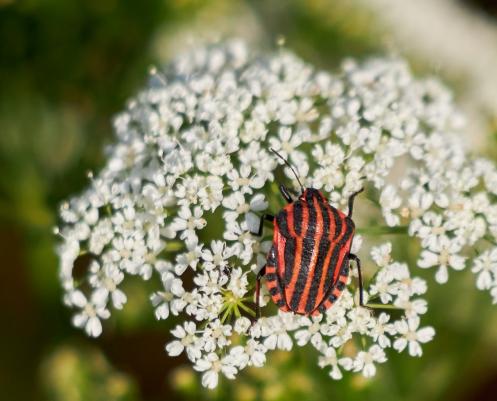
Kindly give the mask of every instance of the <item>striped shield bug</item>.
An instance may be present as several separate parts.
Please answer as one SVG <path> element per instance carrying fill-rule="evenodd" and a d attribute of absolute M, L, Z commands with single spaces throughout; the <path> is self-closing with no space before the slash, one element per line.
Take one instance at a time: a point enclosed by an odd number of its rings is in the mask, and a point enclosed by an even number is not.
<path fill-rule="evenodd" d="M 329 204 L 322 192 L 314 188 L 304 188 L 293 166 L 275 150 L 271 148 L 272 152 L 282 160 L 292 171 L 300 185 L 301 192 L 297 199 L 293 198 L 288 189 L 282 185 L 278 187 L 287 204 L 276 216 L 266 214 L 261 217 L 258 235 L 262 235 L 264 220 L 271 222 L 274 228 L 272 245 L 265 264 L 258 273 L 256 284 L 256 299 L 257 317 L 260 317 L 260 281 L 264 277 L 273 302 L 282 310 L 304 315 L 317 315 L 324 312 L 336 302 L 344 290 L 349 272 L 350 261 L 355 261 L 358 270 L 359 286 L 359 304 L 363 306 L 363 289 L 360 259 L 350 251 L 355 229 L 352 217 L 354 199 L 363 189 L 352 194 L 348 200 L 348 215 Z"/>

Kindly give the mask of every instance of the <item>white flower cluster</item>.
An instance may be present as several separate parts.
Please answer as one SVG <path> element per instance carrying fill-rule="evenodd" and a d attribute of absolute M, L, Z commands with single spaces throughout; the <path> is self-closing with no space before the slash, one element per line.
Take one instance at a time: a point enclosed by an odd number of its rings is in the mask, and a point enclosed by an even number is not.
<path fill-rule="evenodd" d="M 264 263 L 271 244 L 271 232 L 261 240 L 256 235 L 260 215 L 267 210 L 275 214 L 282 205 L 277 189 L 276 177 L 290 187 L 297 183 L 268 149 L 272 147 L 297 166 L 305 185 L 323 190 L 333 206 L 345 210 L 348 196 L 365 184 L 367 196 L 358 197 L 356 227 L 361 227 L 361 210 L 378 224 L 404 229 L 405 234 L 419 238 L 423 248 L 418 266 L 437 268 L 436 281 L 447 282 L 449 266 L 458 271 L 466 266 L 470 247 L 487 247 L 472 263 L 479 289 L 490 289 L 497 301 L 497 204 L 492 203 L 497 193 L 497 172 L 493 165 L 483 160 L 469 161 L 455 135 L 462 122 L 446 90 L 433 80 L 414 80 L 403 61 L 375 59 L 360 65 L 347 61 L 338 75 L 318 71 L 284 50 L 265 56 L 253 56 L 241 42 L 234 41 L 199 49 L 180 57 L 163 74 L 153 73 L 149 84 L 115 120 L 116 142 L 108 151 L 108 163 L 84 192 L 61 206 L 60 276 L 66 293 L 65 304 L 78 310 L 73 323 L 95 337 L 102 332 L 101 320 L 109 317 L 111 308 L 121 309 L 128 299 L 119 287 L 126 276 L 160 277 L 163 286 L 150 296 L 158 320 L 181 314 L 185 321 L 171 331 L 175 339 L 165 347 L 170 355 L 186 354 L 208 388 L 216 387 L 220 373 L 231 379 L 246 366 L 262 366 L 270 349 L 290 350 L 295 343 L 300 346 L 310 344 L 320 352 L 319 365 L 330 367 L 331 378 L 341 379 L 343 370 L 362 372 L 364 376 L 373 376 L 376 364 L 386 362 L 388 347 L 417 357 L 422 353 L 420 344 L 431 340 L 435 332 L 431 327 L 419 328 L 420 316 L 427 311 L 427 302 L 419 297 L 427 290 L 425 281 L 411 276 L 407 264 L 391 260 L 391 243 L 364 251 L 363 263 L 376 274 L 366 282 L 365 299 L 382 309 L 375 312 L 358 306 L 356 280 L 352 277 L 341 298 L 324 314 L 311 318 L 278 311 L 267 303 L 263 317 L 253 324 L 255 274 Z M 92 260 L 85 279 L 74 279 L 74 263 L 84 254 Z M 357 235 L 353 247 L 357 253 L 363 241 Z"/>

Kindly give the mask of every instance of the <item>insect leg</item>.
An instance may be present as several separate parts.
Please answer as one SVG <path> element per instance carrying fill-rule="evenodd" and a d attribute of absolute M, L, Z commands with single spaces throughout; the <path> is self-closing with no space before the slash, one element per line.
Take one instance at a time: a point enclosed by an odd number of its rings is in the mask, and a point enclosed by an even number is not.
<path fill-rule="evenodd" d="M 349 253 L 349 258 L 350 260 L 354 260 L 356 264 L 358 273 L 359 289 L 359 303 L 361 307 L 365 307 L 363 300 L 363 283 L 361 267 L 361 263 L 359 258 L 356 254 Z"/>
<path fill-rule="evenodd" d="M 273 215 L 267 214 L 263 214 L 260 218 L 260 222 L 258 231 L 256 233 L 252 232 L 250 233 L 252 234 L 260 237 L 262 236 L 263 228 L 264 221 L 274 222 L 275 218 Z"/>
<path fill-rule="evenodd" d="M 261 314 L 260 307 L 260 283 L 262 278 L 266 273 L 266 265 L 264 265 L 260 270 L 257 275 L 256 280 L 255 294 L 256 300 L 255 299 L 256 307 L 256 320 L 260 318 Z"/>
<path fill-rule="evenodd" d="M 359 194 L 364 191 L 364 188 L 361 188 L 361 189 L 354 193 L 350 195 L 348 202 L 348 217 L 350 218 L 352 217 L 354 202 L 355 197 Z"/>

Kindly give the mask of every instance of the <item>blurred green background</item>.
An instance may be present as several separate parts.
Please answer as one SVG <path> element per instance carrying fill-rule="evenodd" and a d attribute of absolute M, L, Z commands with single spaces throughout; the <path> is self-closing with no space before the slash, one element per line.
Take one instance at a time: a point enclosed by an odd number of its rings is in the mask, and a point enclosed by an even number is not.
<path fill-rule="evenodd" d="M 418 73 L 436 73 L 455 89 L 456 97 L 468 115 L 468 139 L 474 150 L 497 160 L 496 141 L 497 74 L 493 73 L 497 60 L 497 5 L 492 0 L 454 1 L 448 0 L 409 2 L 342 0 L 239 1 L 161 0 L 14 1 L 0 0 L 0 246 L 1 262 L 0 400 L 84 400 L 297 400 L 497 400 L 497 310 L 486 293 L 477 293 L 470 270 L 454 277 L 446 287 L 440 287 L 431 280 L 428 296 L 430 311 L 423 321 L 437 329 L 437 338 L 425 348 L 424 358 L 416 359 L 390 352 L 390 362 L 381 366 L 376 379 L 367 381 L 354 375 L 336 383 L 316 366 L 316 355 L 299 349 L 289 354 L 273 353 L 265 369 L 250 370 L 234 382 L 225 382 L 215 391 L 201 390 L 198 378 L 181 358 L 169 359 L 163 350 L 171 323 L 156 323 L 143 286 L 130 281 L 126 289 L 130 300 L 126 308 L 108 323 L 102 337 L 92 341 L 70 325 L 71 314 L 62 306 L 52 230 L 59 202 L 85 187 L 87 170 L 98 170 L 104 163 L 104 146 L 112 141 L 111 117 L 123 107 L 127 99 L 145 83 L 149 65 L 164 62 L 193 43 L 234 35 L 243 37 L 258 47 L 273 48 L 278 37 L 284 37 L 288 48 L 321 67 L 335 67 L 343 57 L 359 57 L 386 52 L 407 57 Z M 436 23 L 423 25 L 416 21 L 416 14 L 433 17 Z M 440 51 L 431 51 L 427 38 L 433 39 Z M 458 36 L 470 39 L 469 43 L 453 43 Z"/>

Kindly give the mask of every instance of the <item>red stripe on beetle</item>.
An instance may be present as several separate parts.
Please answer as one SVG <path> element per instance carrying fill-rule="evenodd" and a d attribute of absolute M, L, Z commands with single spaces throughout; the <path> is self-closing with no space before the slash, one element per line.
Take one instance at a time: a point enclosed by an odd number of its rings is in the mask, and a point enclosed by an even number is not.
<path fill-rule="evenodd" d="M 302 229 L 303 235 L 296 237 L 296 242 L 294 258 L 294 263 L 291 269 L 292 273 L 291 279 L 285 292 L 285 296 L 288 301 L 291 300 L 295 291 L 295 287 L 298 277 L 301 263 L 302 259 L 303 239 L 307 232 L 308 226 L 309 214 L 307 208 L 303 208 L 302 219 Z M 294 228 L 292 224 L 292 231 Z M 288 269 L 288 266 L 284 267 Z"/>
<path fill-rule="evenodd" d="M 318 246 L 320 239 L 323 234 L 323 220 L 320 208 L 315 197 L 313 199 L 313 206 L 316 210 L 316 227 L 314 237 L 314 245 L 313 249 L 306 282 L 303 293 L 302 292 L 298 307 L 298 313 L 305 313 L 305 310 L 309 294 L 310 288 L 313 283 L 315 279 L 315 269 L 317 260 L 318 252 Z"/>

